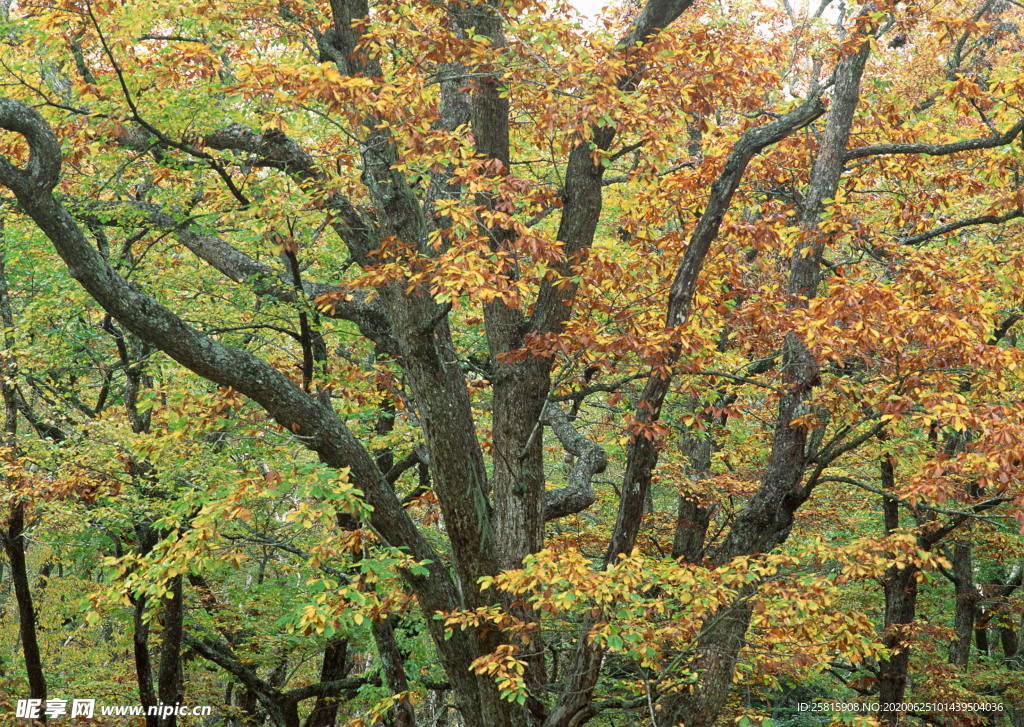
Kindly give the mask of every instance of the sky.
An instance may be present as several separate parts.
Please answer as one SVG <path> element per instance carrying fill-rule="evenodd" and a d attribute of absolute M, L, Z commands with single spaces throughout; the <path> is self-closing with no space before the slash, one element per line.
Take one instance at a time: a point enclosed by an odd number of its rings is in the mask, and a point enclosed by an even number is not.
<path fill-rule="evenodd" d="M 606 4 L 608 4 L 609 0 L 570 0 L 570 3 L 578 10 L 585 15 L 591 18 L 595 17 Z"/>

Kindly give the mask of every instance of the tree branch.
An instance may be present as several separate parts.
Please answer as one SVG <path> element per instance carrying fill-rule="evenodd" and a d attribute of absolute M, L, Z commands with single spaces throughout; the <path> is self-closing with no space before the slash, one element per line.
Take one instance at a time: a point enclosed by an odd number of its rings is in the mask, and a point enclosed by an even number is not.
<path fill-rule="evenodd" d="M 546 522 L 580 512 L 589 507 L 595 500 L 592 484 L 594 475 L 603 472 L 607 465 L 607 457 L 603 448 L 583 436 L 570 424 L 566 415 L 558 403 L 549 400 L 547 407 L 547 415 L 548 423 L 567 452 L 577 457 L 569 476 L 569 484 L 565 487 L 545 492 L 544 517 Z"/>
<path fill-rule="evenodd" d="M 1019 209 L 1002 215 L 982 215 L 944 224 L 925 232 L 910 236 L 898 241 L 902 244 L 914 247 L 932 239 L 966 227 L 994 224 L 1001 224 L 1016 219 L 1024 218 L 1024 210 Z"/>
<path fill-rule="evenodd" d="M 96 211 L 126 209 L 132 216 L 132 221 L 172 231 L 177 239 L 197 257 L 235 282 L 251 284 L 256 295 L 264 295 L 283 302 L 295 304 L 301 302 L 296 289 L 285 280 L 283 273 L 262 262 L 256 260 L 219 237 L 201 232 L 187 222 L 181 222 L 154 204 L 145 202 L 121 202 L 112 204 L 90 205 L 80 217 L 89 221 L 101 222 Z M 391 320 L 379 297 L 370 298 L 363 290 L 348 290 L 339 286 L 303 280 L 300 288 L 310 300 L 325 298 L 330 302 L 319 306 L 320 313 L 332 318 L 348 320 L 356 324 L 362 334 L 390 356 L 399 356 L 399 345 L 393 334 Z"/>
<path fill-rule="evenodd" d="M 1010 144 L 1024 128 L 1024 118 L 1003 134 L 994 136 L 975 138 L 947 144 L 930 144 L 918 143 L 896 144 L 885 144 L 852 148 L 847 150 L 844 155 L 844 161 L 849 161 L 870 156 L 906 154 L 920 154 L 928 156 L 943 156 L 967 151 L 994 148 Z"/>

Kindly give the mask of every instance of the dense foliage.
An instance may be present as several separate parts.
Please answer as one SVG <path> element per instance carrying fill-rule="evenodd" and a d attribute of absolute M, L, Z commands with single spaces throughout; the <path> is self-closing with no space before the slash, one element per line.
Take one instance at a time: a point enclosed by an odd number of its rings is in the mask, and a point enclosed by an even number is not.
<path fill-rule="evenodd" d="M 0 724 L 18 724 L 16 700 L 93 698 L 102 704 L 213 705 L 211 716 L 145 715 L 136 724 L 530 727 L 827 723 L 833 714 L 797 710 L 812 700 L 876 705 L 874 712 L 836 717 L 945 726 L 1024 721 L 1021 585 L 1024 581 L 1024 358 L 1015 332 L 1023 307 L 1024 6 L 1013 0 L 792 4 L 787 0 L 659 0 L 617 6 L 598 22 L 546 0 L 185 0 L 0 0 L 0 299 L 4 417 L 0 486 Z M 950 703 L 989 704 L 990 710 L 947 710 Z"/>

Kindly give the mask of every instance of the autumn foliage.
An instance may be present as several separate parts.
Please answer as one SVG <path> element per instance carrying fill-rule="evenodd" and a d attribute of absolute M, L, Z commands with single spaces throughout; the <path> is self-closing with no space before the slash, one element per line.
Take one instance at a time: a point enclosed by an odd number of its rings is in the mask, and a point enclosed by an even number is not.
<path fill-rule="evenodd" d="M 619 2 L 594 19 L 546 0 L 282 0 L 247 2 L 0 0 L 0 301 L 5 421 L 0 472 L 0 724 L 13 724 L 16 700 L 94 698 L 103 704 L 214 704 L 212 717 L 144 716 L 146 727 L 202 725 L 530 727 L 823 724 L 829 719 L 948 726 L 1024 720 L 1020 585 L 1024 584 L 1024 356 L 1016 335 L 1024 304 L 1024 9 L 1012 0 L 795 4 L 785 0 Z M 864 705 L 855 714 L 801 710 L 810 702 Z"/>

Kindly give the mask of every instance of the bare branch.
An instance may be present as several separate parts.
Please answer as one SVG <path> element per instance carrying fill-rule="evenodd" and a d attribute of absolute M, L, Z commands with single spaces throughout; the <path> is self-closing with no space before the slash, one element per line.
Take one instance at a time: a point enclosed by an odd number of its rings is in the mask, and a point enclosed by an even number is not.
<path fill-rule="evenodd" d="M 922 233 L 910 236 L 898 241 L 905 245 L 915 246 L 940 236 L 968 227 L 993 224 L 998 225 L 1016 219 L 1024 218 L 1024 210 L 1020 209 L 1001 215 L 985 215 L 977 216 L 944 224 Z"/>
<path fill-rule="evenodd" d="M 995 136 L 975 138 L 947 144 L 930 144 L 918 143 L 896 144 L 885 144 L 853 148 L 846 151 L 843 160 L 848 161 L 871 156 L 907 154 L 919 154 L 929 156 L 942 156 L 975 150 L 995 148 L 1012 143 L 1024 128 L 1024 118 L 1006 132 Z"/>
<path fill-rule="evenodd" d="M 993 517 L 979 514 L 1011 499 L 1000 497 L 984 501 L 971 506 L 969 510 L 956 510 L 925 504 L 919 502 L 915 503 L 903 498 L 897 497 L 893 493 L 874 487 L 854 478 L 837 475 L 822 477 L 818 481 L 818 485 L 831 482 L 835 483 L 852 485 L 858 488 L 896 501 L 912 510 L 919 509 L 962 518 L 975 518 L 983 520 L 992 521 Z"/>
<path fill-rule="evenodd" d="M 570 424 L 566 415 L 558 403 L 549 400 L 547 407 L 548 423 L 567 452 L 575 457 L 576 461 L 569 475 L 569 484 L 565 487 L 545 492 L 544 515 L 545 522 L 583 511 L 596 501 L 592 486 L 593 476 L 604 471 L 607 465 L 607 457 L 603 448 L 583 436 Z"/>

